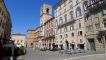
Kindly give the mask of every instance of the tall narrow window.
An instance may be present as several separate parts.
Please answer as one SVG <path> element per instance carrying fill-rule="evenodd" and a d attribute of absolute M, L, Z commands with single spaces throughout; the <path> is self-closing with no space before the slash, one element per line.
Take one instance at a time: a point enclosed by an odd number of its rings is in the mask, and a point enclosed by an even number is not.
<path fill-rule="evenodd" d="M 61 16 L 60 19 L 60 24 L 63 24 L 63 20 Z"/>
<path fill-rule="evenodd" d="M 65 22 L 67 22 L 67 14 L 65 14 L 64 19 L 65 17 Z"/>
<path fill-rule="evenodd" d="M 83 33 L 82 32 L 81 30 L 80 33 L 81 37 Z"/>
<path fill-rule="evenodd" d="M 79 28 L 81 28 L 81 23 L 79 23 Z"/>
<path fill-rule="evenodd" d="M 76 17 L 81 16 L 82 15 L 81 10 L 80 6 L 79 8 L 78 6 L 76 9 Z"/>
<path fill-rule="evenodd" d="M 73 11 L 71 11 L 70 14 L 70 18 L 72 21 L 73 17 Z"/>
<path fill-rule="evenodd" d="M 61 40 L 62 39 L 62 35 L 60 35 Z"/>
<path fill-rule="evenodd" d="M 74 37 L 74 33 L 72 33 L 72 37 Z"/>
<path fill-rule="evenodd" d="M 49 8 L 47 8 L 47 13 L 49 13 Z"/>
<path fill-rule="evenodd" d="M 64 27 L 64 32 L 67 32 L 68 31 L 67 27 L 68 26 Z"/>
<path fill-rule="evenodd" d="M 86 0 L 83 4 L 83 8 L 85 12 L 87 9 L 87 2 Z"/>

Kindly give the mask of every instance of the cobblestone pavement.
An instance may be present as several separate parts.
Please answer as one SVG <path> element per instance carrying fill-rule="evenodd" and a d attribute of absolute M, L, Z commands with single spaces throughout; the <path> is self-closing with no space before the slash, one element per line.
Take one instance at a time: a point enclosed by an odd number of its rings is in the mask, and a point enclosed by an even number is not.
<path fill-rule="evenodd" d="M 28 48 L 27 53 L 25 56 L 21 56 L 16 60 L 106 60 L 106 55 L 102 54 L 88 53 L 72 54 L 73 55 L 67 54 L 61 54 L 57 52 L 47 51 L 42 51 L 30 49 L 29 50 Z"/>

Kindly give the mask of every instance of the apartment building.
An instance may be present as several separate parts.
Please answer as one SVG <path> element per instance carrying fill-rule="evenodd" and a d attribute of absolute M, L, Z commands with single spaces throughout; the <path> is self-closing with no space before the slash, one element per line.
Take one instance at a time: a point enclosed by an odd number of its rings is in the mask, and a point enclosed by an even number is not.
<path fill-rule="evenodd" d="M 85 23 L 84 17 L 84 13 L 83 0 L 60 0 L 57 4 L 56 6 L 55 4 L 55 14 L 56 28 L 56 43 L 58 46 L 58 48 L 63 49 L 78 49 L 78 48 L 80 49 L 87 50 L 87 41 L 85 37 L 85 28 L 84 21 Z"/>
<path fill-rule="evenodd" d="M 10 15 L 3 0 L 0 0 L 0 44 L 2 41 L 2 44 L 7 44 L 7 43 L 10 39 L 11 32 L 12 24 L 11 20 Z"/>
<path fill-rule="evenodd" d="M 104 41 L 100 40 L 102 39 L 97 37 L 97 36 L 99 32 L 99 31 L 103 31 L 106 30 L 106 0 L 86 0 L 84 3 L 85 11 L 84 9 L 85 15 L 85 20 L 86 32 L 86 36 L 88 44 L 88 49 L 92 51 L 95 51 L 100 52 L 104 51 Z"/>
<path fill-rule="evenodd" d="M 16 34 L 12 34 L 11 36 L 11 40 L 15 42 L 14 43 L 17 47 L 21 47 L 22 46 L 26 47 L 26 39 L 24 34 L 18 34 L 20 33 Z"/>

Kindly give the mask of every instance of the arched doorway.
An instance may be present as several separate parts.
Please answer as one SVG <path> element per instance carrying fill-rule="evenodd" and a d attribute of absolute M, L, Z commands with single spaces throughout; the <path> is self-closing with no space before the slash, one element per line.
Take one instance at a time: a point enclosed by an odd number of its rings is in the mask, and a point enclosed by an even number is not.
<path fill-rule="evenodd" d="M 69 43 L 66 39 L 65 44 L 66 42 L 66 48 L 68 51 L 69 47 Z"/>

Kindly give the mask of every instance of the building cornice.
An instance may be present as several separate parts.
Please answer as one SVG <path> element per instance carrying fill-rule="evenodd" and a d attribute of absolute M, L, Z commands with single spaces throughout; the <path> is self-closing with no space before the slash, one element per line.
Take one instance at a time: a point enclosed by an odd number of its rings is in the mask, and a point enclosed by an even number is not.
<path fill-rule="evenodd" d="M 66 0 L 60 0 L 54 7 L 54 9 L 57 9 L 57 7 L 64 3 Z"/>

